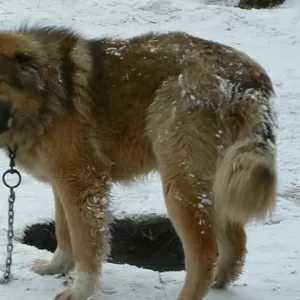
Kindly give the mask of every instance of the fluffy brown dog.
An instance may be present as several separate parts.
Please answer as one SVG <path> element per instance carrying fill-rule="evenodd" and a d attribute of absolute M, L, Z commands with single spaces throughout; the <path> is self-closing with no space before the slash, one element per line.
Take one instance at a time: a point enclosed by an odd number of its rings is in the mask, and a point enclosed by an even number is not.
<path fill-rule="evenodd" d="M 178 300 L 198 300 L 204 298 L 215 278 L 215 287 L 222 288 L 238 277 L 242 269 L 246 248 L 246 235 L 243 227 L 249 220 L 261 218 L 274 209 L 276 188 L 275 114 L 272 102 L 273 90 L 271 82 L 265 71 L 246 55 L 229 47 L 181 33 L 156 34 L 152 33 L 126 40 L 88 40 L 66 29 L 47 27 L 24 27 L 16 32 L 0 32 L 0 111 L 1 147 L 18 147 L 17 158 L 18 164 L 39 180 L 49 183 L 53 188 L 56 204 L 56 229 L 58 247 L 51 261 L 35 261 L 33 270 L 42 275 L 68 272 L 75 264 L 77 273 L 73 285 L 56 296 L 56 300 L 85 300 L 95 292 L 102 263 L 108 251 L 108 200 L 111 183 L 135 180 L 153 170 L 160 172 L 169 215 L 183 244 L 185 255 L 186 279 Z M 216 278 L 214 271 L 215 263 L 217 267 Z"/>

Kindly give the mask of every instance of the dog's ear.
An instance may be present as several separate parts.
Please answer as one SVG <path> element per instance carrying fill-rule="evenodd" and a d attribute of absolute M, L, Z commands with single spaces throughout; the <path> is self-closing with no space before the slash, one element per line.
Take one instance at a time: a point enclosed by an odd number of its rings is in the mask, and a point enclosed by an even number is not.
<path fill-rule="evenodd" d="M 38 67 L 34 57 L 29 54 L 20 52 L 19 52 L 15 54 L 14 58 L 18 68 L 18 74 L 17 78 L 21 88 L 28 89 L 38 89 L 39 91 L 43 90 L 43 81 L 39 73 Z"/>

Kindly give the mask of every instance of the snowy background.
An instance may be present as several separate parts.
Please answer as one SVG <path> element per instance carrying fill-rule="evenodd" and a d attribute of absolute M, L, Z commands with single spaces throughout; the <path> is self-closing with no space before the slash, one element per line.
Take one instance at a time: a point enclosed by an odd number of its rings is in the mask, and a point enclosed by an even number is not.
<path fill-rule="evenodd" d="M 279 115 L 279 155 L 278 159 L 280 182 L 278 197 L 278 209 L 273 219 L 263 224 L 251 224 L 247 225 L 249 251 L 244 272 L 240 279 L 225 292 L 211 291 L 204 300 L 300 300 L 300 294 L 300 122 L 300 0 L 287 0 L 281 7 L 271 10 L 243 10 L 232 7 L 239 1 L 229 0 L 116 0 L 54 0 L 50 1 L 34 0 L 0 0 L 0 28 L 15 28 L 25 20 L 35 23 L 70 25 L 88 37 L 109 36 L 126 38 L 149 31 L 160 31 L 181 30 L 200 37 L 224 43 L 246 52 L 260 63 L 270 75 L 274 83 L 277 95 L 277 108 Z M 102 294 L 94 298 L 104 300 L 168 300 L 175 299 L 182 285 L 184 278 L 184 272 L 175 272 L 159 273 L 126 265 L 115 265 L 106 263 L 104 267 L 102 282 Z M 15 242 L 12 273 L 15 279 L 8 285 L 0 285 L 0 299 L 5 300 L 51 300 L 64 286 L 64 279 L 50 276 L 42 277 L 30 272 L 30 264 L 34 258 L 51 258 L 51 253 Z M 129 188 L 116 186 L 113 191 L 112 208 L 115 216 L 120 217 L 130 214 L 157 213 L 162 214 L 166 213 L 160 185 L 157 175 L 153 175 L 146 181 Z M 50 188 L 23 174 L 23 183 L 17 190 L 16 213 L 15 225 L 17 236 L 21 235 L 25 226 L 39 221 L 52 220 L 54 215 L 54 205 Z M 0 183 L 0 271 L 2 269 L 6 254 L 7 200 L 8 190 Z M 8 161 L 1 153 L 0 160 L 0 174 L 8 167 Z"/>

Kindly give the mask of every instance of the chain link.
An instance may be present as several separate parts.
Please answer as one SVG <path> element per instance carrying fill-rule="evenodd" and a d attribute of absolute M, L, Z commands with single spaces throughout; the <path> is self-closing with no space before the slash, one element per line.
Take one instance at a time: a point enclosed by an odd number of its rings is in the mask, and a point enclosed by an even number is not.
<path fill-rule="evenodd" d="M 4 273 L 3 278 L 0 283 L 8 283 L 11 277 L 12 254 L 13 250 L 14 226 L 13 228 L 14 220 L 14 203 L 16 198 L 14 189 L 18 187 L 21 183 L 21 176 L 19 172 L 15 168 L 14 170 L 15 164 L 15 160 L 17 147 L 12 148 L 14 149 L 8 148 L 10 163 L 10 169 L 9 169 L 3 173 L 2 180 L 5 186 L 9 188 L 10 192 L 8 199 L 8 221 L 7 244 L 7 257 L 5 263 L 5 269 Z M 17 176 L 17 182 L 13 185 L 8 183 L 6 178 L 8 174 Z"/>

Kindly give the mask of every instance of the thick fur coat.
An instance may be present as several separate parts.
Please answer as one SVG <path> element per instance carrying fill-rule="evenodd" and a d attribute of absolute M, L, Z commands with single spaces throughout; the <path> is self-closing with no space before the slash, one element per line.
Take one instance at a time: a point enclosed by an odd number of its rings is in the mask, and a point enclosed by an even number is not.
<path fill-rule="evenodd" d="M 212 285 L 222 289 L 238 277 L 242 270 L 246 249 L 246 236 L 244 225 L 250 220 L 263 218 L 275 208 L 276 178 L 276 118 L 272 101 L 274 93 L 271 81 L 262 67 L 245 54 L 230 47 L 178 32 L 162 34 L 151 33 L 126 40 L 103 39 L 89 40 L 67 29 L 50 27 L 25 27 L 13 32 L 0 32 L 0 144 L 3 149 L 17 147 L 17 164 L 34 177 L 52 186 L 56 205 L 56 232 L 58 245 L 51 261 L 37 260 L 31 269 L 41 275 L 65 273 L 76 267 L 74 284 L 56 296 L 56 300 L 85 300 L 96 291 L 102 263 L 109 248 L 108 208 L 111 183 L 129 182 L 156 170 L 160 173 L 169 216 L 184 246 L 186 278 L 178 300 L 202 300 Z"/>

